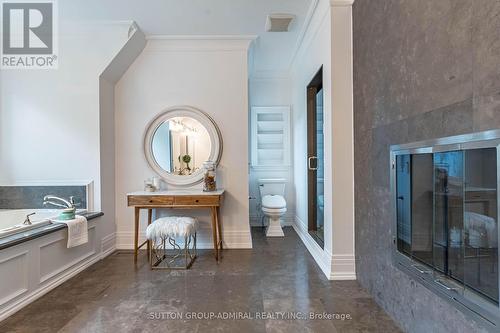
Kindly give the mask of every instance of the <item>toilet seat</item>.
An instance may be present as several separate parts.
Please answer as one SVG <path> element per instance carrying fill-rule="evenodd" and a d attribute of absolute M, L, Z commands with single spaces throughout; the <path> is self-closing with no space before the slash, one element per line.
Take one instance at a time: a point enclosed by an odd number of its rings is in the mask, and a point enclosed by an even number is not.
<path fill-rule="evenodd" d="M 275 215 L 279 216 L 283 215 L 287 211 L 286 207 L 280 208 L 274 208 L 262 207 L 262 212 L 267 215 L 272 216 L 270 215 Z"/>
<path fill-rule="evenodd" d="M 280 195 L 265 195 L 262 199 L 262 206 L 263 210 L 265 208 L 275 210 L 280 210 L 284 208 L 286 212 L 286 202 L 284 198 Z"/>

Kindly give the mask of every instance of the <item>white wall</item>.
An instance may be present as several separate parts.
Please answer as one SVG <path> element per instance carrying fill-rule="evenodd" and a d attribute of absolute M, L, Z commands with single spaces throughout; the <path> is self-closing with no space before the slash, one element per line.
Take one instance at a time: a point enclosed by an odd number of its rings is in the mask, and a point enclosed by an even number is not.
<path fill-rule="evenodd" d="M 295 228 L 326 275 L 332 279 L 355 279 L 354 230 L 353 119 L 352 102 L 352 40 L 351 1 L 339 0 L 320 0 L 291 69 L 292 83 L 294 168 L 294 181 L 296 197 L 296 221 Z M 322 65 L 323 67 L 324 110 L 324 185 L 325 243 L 323 249 L 318 246 L 307 233 L 307 122 L 306 87 Z"/>
<path fill-rule="evenodd" d="M 117 248 L 131 248 L 133 243 L 133 209 L 126 206 L 126 193 L 143 189 L 143 180 L 154 175 L 153 170 L 147 164 L 143 151 L 143 137 L 147 124 L 162 110 L 175 105 L 191 105 L 208 113 L 219 126 L 224 140 L 223 154 L 218 170 L 218 185 L 225 188 L 226 192 L 222 210 L 222 219 L 225 243 L 230 247 L 248 248 L 252 245 L 249 226 L 248 181 L 248 88 L 247 51 L 250 40 L 229 38 L 223 39 L 195 37 L 189 39 L 169 38 L 149 40 L 145 49 L 119 81 L 115 89 L 116 193 Z M 196 214 L 202 220 L 199 238 L 199 247 L 212 247 L 208 212 L 201 211 Z M 179 214 L 187 211 L 175 211 Z"/>
<path fill-rule="evenodd" d="M 331 154 L 327 154 L 331 149 L 332 130 L 330 125 L 332 117 L 332 101 L 331 58 L 330 7 L 328 1 L 320 1 L 314 15 L 309 28 L 291 69 L 292 80 L 293 130 L 293 143 L 294 151 L 293 158 L 296 211 L 297 222 L 300 227 L 307 229 L 308 216 L 307 203 L 308 196 L 307 177 L 307 111 L 306 88 L 319 69 L 323 65 L 324 117 L 325 130 L 324 139 L 325 158 L 324 162 L 325 204 L 324 208 L 325 216 L 324 225 L 325 231 L 325 250 L 330 251 L 332 247 L 331 240 L 332 214 L 332 191 L 328 184 L 332 183 L 332 169 Z"/>
<path fill-rule="evenodd" d="M 101 210 L 100 171 L 99 88 L 99 75 L 126 41 L 130 23 L 72 23 L 62 22 L 59 27 L 60 36 L 59 47 L 59 68 L 55 70 L 5 70 L 1 72 L 2 82 L 0 89 L 0 183 L 5 185 L 23 182 L 51 183 L 55 182 L 94 181 L 94 210 Z M 103 216 L 97 226 L 99 247 L 102 239 L 114 232 L 114 219 L 109 216 Z"/>
<path fill-rule="evenodd" d="M 95 209 L 100 208 L 99 174 L 99 106 L 98 85 L 99 75 L 126 40 L 128 25 L 116 24 L 60 24 L 59 68 L 55 70 L 6 70 L 2 71 L 0 134 L 0 184 L 35 181 L 56 181 L 95 180 Z"/>
<path fill-rule="evenodd" d="M 293 182 L 293 170 L 291 166 L 280 170 L 260 169 L 250 168 L 250 173 L 249 190 L 251 199 L 250 202 L 250 214 L 251 224 L 258 226 L 262 224 L 259 218 L 259 210 L 257 206 L 260 200 L 258 185 L 258 180 L 262 178 L 282 178 L 286 179 L 285 197 L 287 204 L 287 212 L 284 221 L 284 225 L 291 225 L 295 217 L 295 198 Z M 250 103 L 251 107 L 258 106 L 291 106 L 291 94 L 290 77 L 286 76 L 271 76 L 269 77 L 254 77 L 250 79 L 249 88 Z"/>
<path fill-rule="evenodd" d="M 355 249 L 354 210 L 354 128 L 353 105 L 353 71 L 352 48 L 352 1 L 333 0 L 330 12 L 332 24 L 331 28 L 332 40 L 331 48 L 332 88 L 331 148 L 332 166 L 332 219 L 333 223 L 331 232 L 332 238 L 331 278 L 336 279 L 347 280 L 356 278 L 355 265 Z"/>

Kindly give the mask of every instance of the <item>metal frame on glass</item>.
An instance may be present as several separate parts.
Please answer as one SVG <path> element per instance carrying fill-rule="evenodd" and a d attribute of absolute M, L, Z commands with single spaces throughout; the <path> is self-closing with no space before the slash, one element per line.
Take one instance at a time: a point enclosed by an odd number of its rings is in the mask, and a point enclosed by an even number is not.
<path fill-rule="evenodd" d="M 164 110 L 151 121 L 146 128 L 144 139 L 144 151 L 146 160 L 150 166 L 163 180 L 169 184 L 177 186 L 190 186 L 199 183 L 203 180 L 203 169 L 199 169 L 189 175 L 176 175 L 165 170 L 160 166 L 153 155 L 152 148 L 153 137 L 157 129 L 166 121 L 175 117 L 189 117 L 194 119 L 201 123 L 206 129 L 209 135 L 211 143 L 211 149 L 208 160 L 215 162 L 216 166 L 219 162 L 222 154 L 223 146 L 222 135 L 215 121 L 206 113 L 196 108 L 189 106 L 174 106 Z"/>
<path fill-rule="evenodd" d="M 500 130 L 493 130 L 470 134 L 454 136 L 399 145 L 391 145 L 390 150 L 390 167 L 391 204 L 393 209 L 392 242 L 393 262 L 397 267 L 458 308 L 467 315 L 473 318 L 489 330 L 500 331 L 500 306 L 470 291 L 465 288 L 462 294 L 458 292 L 452 286 L 454 282 L 445 276 L 436 277 L 434 269 L 399 252 L 397 246 L 397 216 L 396 167 L 396 156 L 407 154 L 424 154 L 449 151 L 485 148 L 497 148 L 497 212 L 500 207 L 500 197 L 499 193 L 500 187 Z M 500 241 L 500 228 L 498 228 L 498 238 Z M 500 288 L 500 277 L 499 279 L 499 290 Z"/>

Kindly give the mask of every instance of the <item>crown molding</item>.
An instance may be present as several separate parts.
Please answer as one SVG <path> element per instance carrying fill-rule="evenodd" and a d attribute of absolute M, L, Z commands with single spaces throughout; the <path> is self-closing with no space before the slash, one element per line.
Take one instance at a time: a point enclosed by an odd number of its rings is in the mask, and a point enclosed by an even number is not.
<path fill-rule="evenodd" d="M 330 6 L 335 7 L 339 7 L 352 6 L 355 0 L 330 0 Z"/>
<path fill-rule="evenodd" d="M 352 7 L 355 0 L 328 0 L 326 5 L 320 6 L 320 0 L 313 0 L 307 14 L 306 19 L 301 32 L 297 41 L 290 63 L 289 68 L 289 72 L 290 72 L 297 56 L 300 51 L 301 47 L 307 42 L 307 35 L 311 28 L 310 26 L 313 19 L 316 14 L 321 16 L 323 21 L 325 15 L 330 11 L 332 7 Z M 319 12 L 321 10 L 324 12 Z M 313 35 L 317 32 L 315 31 Z"/>
<path fill-rule="evenodd" d="M 141 31 L 139 32 L 143 33 L 138 24 L 134 21 L 133 20 L 130 24 L 128 32 L 128 36 L 129 38 L 134 35 L 137 31 Z M 145 39 L 145 35 L 143 34 L 143 38 Z"/>
<path fill-rule="evenodd" d="M 63 24 L 79 25 L 96 26 L 130 26 L 135 24 L 137 23 L 133 20 L 64 20 L 65 19 L 61 20 L 62 25 Z"/>
<path fill-rule="evenodd" d="M 279 71 L 281 70 L 259 70 L 252 72 L 249 78 L 253 81 L 264 81 L 280 79 L 289 79 L 290 75 L 289 71 L 285 70 Z"/>
<path fill-rule="evenodd" d="M 255 40 L 259 36 L 255 35 L 147 35 L 145 40 L 175 40 L 173 41 L 182 40 L 236 40 L 236 41 L 240 40 L 251 41 Z"/>
<path fill-rule="evenodd" d="M 148 51 L 189 52 L 232 51 L 241 51 L 248 52 L 252 42 L 258 37 L 254 35 L 151 35 L 146 38 L 148 44 L 145 50 Z"/>
<path fill-rule="evenodd" d="M 305 38 L 306 34 L 309 29 L 310 24 L 318 6 L 319 2 L 319 0 L 312 0 L 311 4 L 308 9 L 304 23 L 300 32 L 294 48 L 290 62 L 288 66 L 288 71 L 290 71 L 291 67 L 292 67 L 296 57 Z"/>
<path fill-rule="evenodd" d="M 144 34 L 138 25 L 134 22 L 132 22 L 128 31 L 128 39 L 122 47 L 109 63 L 99 77 L 105 79 L 108 81 L 114 83 L 118 82 L 118 81 L 144 49 L 147 43 Z"/>

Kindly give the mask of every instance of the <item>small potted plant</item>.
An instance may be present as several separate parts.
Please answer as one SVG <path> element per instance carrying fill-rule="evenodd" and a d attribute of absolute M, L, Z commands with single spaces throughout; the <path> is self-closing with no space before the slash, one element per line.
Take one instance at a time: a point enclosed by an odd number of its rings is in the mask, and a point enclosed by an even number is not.
<path fill-rule="evenodd" d="M 187 154 L 183 156 L 182 159 L 183 162 L 186 163 L 186 169 L 189 171 L 191 171 L 191 169 L 189 165 L 189 164 L 191 161 L 191 156 Z"/>

